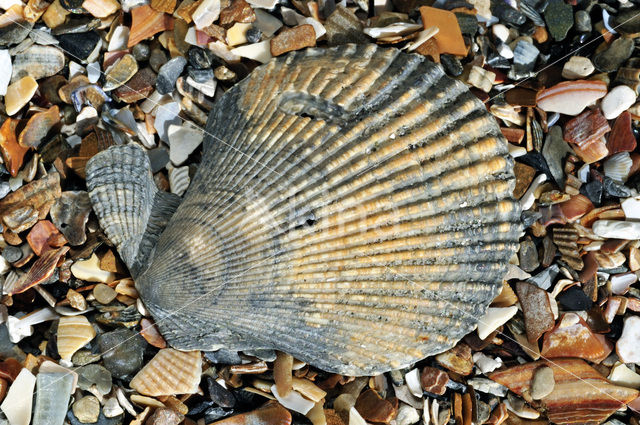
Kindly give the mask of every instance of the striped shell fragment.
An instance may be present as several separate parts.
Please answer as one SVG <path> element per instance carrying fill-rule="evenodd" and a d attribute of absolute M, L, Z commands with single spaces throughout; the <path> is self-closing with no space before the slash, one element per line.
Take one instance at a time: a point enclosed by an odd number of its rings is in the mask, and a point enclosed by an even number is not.
<path fill-rule="evenodd" d="M 473 328 L 499 290 L 507 262 L 516 250 L 521 229 L 519 204 L 510 196 L 514 186 L 513 163 L 497 124 L 479 100 L 462 83 L 446 76 L 441 67 L 420 56 L 371 45 L 346 45 L 335 48 L 298 51 L 260 66 L 216 101 L 207 124 L 202 161 L 182 201 L 154 188 L 144 150 L 133 144 L 113 147 L 93 157 L 87 167 L 89 194 L 101 224 L 132 272 L 138 291 L 170 346 L 182 350 L 197 350 L 274 348 L 325 370 L 350 375 L 370 375 L 401 367 L 449 348 Z"/>

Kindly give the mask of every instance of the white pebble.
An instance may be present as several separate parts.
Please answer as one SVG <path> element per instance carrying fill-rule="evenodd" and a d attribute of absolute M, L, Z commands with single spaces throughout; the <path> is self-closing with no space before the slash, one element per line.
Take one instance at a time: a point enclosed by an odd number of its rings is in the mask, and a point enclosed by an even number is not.
<path fill-rule="evenodd" d="M 589 58 L 580 56 L 572 56 L 565 64 L 562 71 L 562 77 L 569 79 L 578 79 L 586 77 L 592 74 L 595 69 L 593 64 Z"/>
<path fill-rule="evenodd" d="M 501 56 L 507 59 L 511 59 L 515 56 L 512 50 L 509 46 L 509 45 L 505 43 L 502 43 L 497 46 L 497 50 L 500 56 Z"/>
<path fill-rule="evenodd" d="M 8 50 L 0 50 L 0 68 L 3 72 L 0 72 L 0 96 L 4 96 L 6 94 L 8 85 L 9 85 L 12 73 L 12 64 L 11 57 Z"/>
<path fill-rule="evenodd" d="M 260 42 L 246 45 L 232 49 L 230 53 L 237 56 L 255 60 L 264 63 L 268 62 L 272 57 L 270 47 L 270 40 L 266 40 Z"/>
<path fill-rule="evenodd" d="M 592 231 L 598 236 L 605 238 L 610 238 L 632 240 L 640 239 L 640 222 L 621 221 L 611 220 L 597 220 L 592 227 Z"/>
<path fill-rule="evenodd" d="M 640 375 L 630 369 L 624 364 L 619 363 L 612 368 L 610 373 L 607 378 L 614 383 L 620 385 L 636 389 L 640 389 Z"/>
<path fill-rule="evenodd" d="M 100 269 L 99 264 L 99 260 L 95 252 L 89 259 L 76 261 L 70 268 L 72 274 L 78 279 L 93 282 L 111 283 L 115 279 L 115 274 L 111 272 Z"/>
<path fill-rule="evenodd" d="M 620 359 L 624 363 L 633 363 L 640 364 L 640 316 L 630 316 L 625 319 L 622 334 L 616 344 L 616 351 Z"/>
<path fill-rule="evenodd" d="M 523 211 L 529 209 L 533 204 L 535 200 L 535 196 L 534 192 L 539 186 L 547 180 L 546 174 L 540 174 L 534 179 L 525 193 L 520 200 L 521 207 Z"/>
<path fill-rule="evenodd" d="M 623 112 L 631 107 L 635 103 L 637 96 L 635 91 L 626 85 L 621 85 L 614 88 L 602 99 L 601 108 L 604 116 L 608 119 L 613 119 L 619 116 Z"/>
<path fill-rule="evenodd" d="M 625 215 L 625 219 L 640 219 L 640 199 L 636 198 L 628 198 L 621 202 L 621 206 Z"/>
<path fill-rule="evenodd" d="M 481 352 L 475 352 L 472 358 L 475 364 L 481 371 L 481 372 L 486 374 L 492 372 L 496 369 L 502 366 L 503 364 L 502 360 L 498 357 L 494 359 L 486 355 Z"/>
<path fill-rule="evenodd" d="M 420 420 L 420 416 L 417 410 L 413 407 L 406 404 L 402 404 L 399 408 L 397 413 L 396 420 L 396 425 L 412 425 L 416 423 Z"/>
<path fill-rule="evenodd" d="M 617 295 L 621 295 L 627 292 L 630 286 L 634 283 L 638 281 L 638 276 L 634 273 L 625 273 L 613 275 L 611 278 L 611 289 L 613 293 Z"/>

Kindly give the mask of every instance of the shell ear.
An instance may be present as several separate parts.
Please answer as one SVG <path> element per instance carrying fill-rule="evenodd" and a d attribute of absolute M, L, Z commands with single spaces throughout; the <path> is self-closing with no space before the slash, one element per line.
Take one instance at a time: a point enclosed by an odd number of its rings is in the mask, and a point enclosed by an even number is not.
<path fill-rule="evenodd" d="M 134 278 L 141 274 L 148 263 L 148 258 L 158 238 L 181 201 L 179 196 L 158 190 L 152 176 L 148 156 L 142 148 L 135 144 L 113 146 L 99 153 L 90 159 L 86 166 L 87 186 L 93 208 L 106 235 L 115 246 Z"/>

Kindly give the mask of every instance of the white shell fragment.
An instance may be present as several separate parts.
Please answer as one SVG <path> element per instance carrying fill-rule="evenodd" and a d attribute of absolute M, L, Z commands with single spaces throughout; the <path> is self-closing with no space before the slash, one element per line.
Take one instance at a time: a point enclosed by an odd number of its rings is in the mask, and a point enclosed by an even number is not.
<path fill-rule="evenodd" d="M 195 25 L 199 29 L 205 28 L 210 25 L 216 20 L 218 19 L 221 9 L 220 0 L 203 0 L 192 14 L 192 19 Z"/>
<path fill-rule="evenodd" d="M 423 392 L 420 380 L 420 373 L 418 369 L 414 368 L 405 375 L 405 380 L 408 387 L 411 393 L 416 397 L 420 398 L 423 396 Z"/>
<path fill-rule="evenodd" d="M 392 36 L 397 36 L 406 34 L 414 32 L 422 29 L 424 27 L 420 24 L 412 23 L 399 22 L 383 27 L 372 27 L 364 29 L 364 33 L 368 35 L 373 38 L 382 38 Z"/>
<path fill-rule="evenodd" d="M 314 402 L 303 397 L 301 394 L 294 390 L 292 390 L 284 397 L 279 394 L 277 390 L 276 385 L 271 386 L 271 391 L 281 405 L 282 404 L 285 408 L 304 414 L 308 413 L 315 404 Z"/>
<path fill-rule="evenodd" d="M 100 269 L 100 261 L 95 252 L 89 259 L 76 261 L 71 267 L 71 271 L 74 276 L 79 279 L 91 282 L 96 282 L 109 283 L 115 280 L 115 273 Z"/>
<path fill-rule="evenodd" d="M 171 193 L 181 196 L 185 193 L 190 183 L 189 172 L 188 165 L 183 167 L 168 167 L 168 176 L 170 185 Z"/>
<path fill-rule="evenodd" d="M 0 96 L 4 96 L 6 94 L 8 85 L 9 85 L 11 79 L 12 69 L 12 64 L 11 57 L 8 50 L 0 50 L 0 69 L 4 70 L 0 74 Z"/>
<path fill-rule="evenodd" d="M 486 339 L 491 333 L 504 324 L 516 314 L 518 309 L 515 305 L 510 307 L 490 307 L 487 312 L 478 322 L 477 332 L 480 339 Z"/>
<path fill-rule="evenodd" d="M 203 131 L 199 128 L 189 124 L 179 125 L 175 125 L 171 124 L 168 129 L 168 135 L 170 147 L 170 159 L 173 164 L 177 166 L 181 165 L 197 147 L 201 144 L 203 136 Z"/>
<path fill-rule="evenodd" d="M 74 377 L 69 373 L 48 373 L 39 372 L 36 379 L 37 383 L 36 397 L 32 425 L 63 425 L 70 398 Z"/>
<path fill-rule="evenodd" d="M 129 37 L 129 27 L 121 25 L 115 28 L 112 33 L 111 38 L 109 42 L 107 50 L 111 52 L 112 51 L 126 50 Z"/>
<path fill-rule="evenodd" d="M 597 220 L 592 227 L 593 232 L 598 236 L 605 238 L 623 239 L 630 240 L 635 240 L 640 239 L 640 222 L 621 221 L 611 220 Z"/>
<path fill-rule="evenodd" d="M 233 55 L 246 58 L 255 60 L 262 63 L 267 63 L 272 57 L 270 47 L 270 40 L 265 40 L 260 42 L 246 45 L 234 48 L 229 52 Z"/>
<path fill-rule="evenodd" d="M 8 419 L 11 425 L 29 425 L 31 419 L 32 407 L 32 397 L 36 382 L 36 378 L 27 368 L 22 368 L 20 372 L 10 387 L 0 407 L 2 411 Z"/>

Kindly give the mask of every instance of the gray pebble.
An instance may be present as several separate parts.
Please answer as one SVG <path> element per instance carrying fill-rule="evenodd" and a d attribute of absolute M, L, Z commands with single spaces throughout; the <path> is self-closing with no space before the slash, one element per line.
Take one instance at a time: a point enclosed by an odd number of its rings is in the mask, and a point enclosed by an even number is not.
<path fill-rule="evenodd" d="M 256 43 L 260 41 L 262 36 L 262 33 L 260 29 L 256 27 L 253 26 L 249 29 L 248 29 L 245 35 L 249 43 Z"/>
<path fill-rule="evenodd" d="M 18 261 L 22 258 L 23 254 L 21 248 L 9 245 L 7 247 L 3 249 L 2 254 L 2 255 L 6 261 L 10 263 L 14 263 Z"/>
<path fill-rule="evenodd" d="M 159 69 L 156 81 L 156 90 L 161 94 L 167 94 L 174 91 L 176 82 L 183 70 L 187 62 L 185 58 L 181 56 L 177 56 L 164 64 Z"/>
<path fill-rule="evenodd" d="M 78 368 L 76 371 L 78 374 L 78 386 L 80 389 L 87 390 L 93 385 L 95 385 L 99 392 L 104 395 L 108 394 L 111 390 L 112 386 L 112 377 L 110 372 L 101 365 L 93 364 L 92 364 Z"/>
<path fill-rule="evenodd" d="M 135 45 L 134 45 L 132 49 L 132 54 L 137 61 L 140 62 L 149 60 L 150 56 L 150 49 L 148 45 L 144 43 L 139 43 Z M 165 60 L 166 62 L 166 58 L 165 56 Z"/>
<path fill-rule="evenodd" d="M 113 377 L 120 379 L 125 379 L 139 370 L 142 365 L 144 350 L 146 343 L 140 335 L 130 329 L 122 328 L 98 336 L 97 341 L 99 349 L 103 354 L 104 367 L 110 372 Z"/>
<path fill-rule="evenodd" d="M 166 63 L 168 59 L 164 51 L 160 49 L 156 48 L 156 49 L 151 50 L 149 58 L 149 64 L 155 73 L 159 72 L 160 68 Z"/>
<path fill-rule="evenodd" d="M 632 55 L 634 48 L 634 40 L 629 38 L 622 37 L 617 39 L 612 42 L 608 49 L 594 55 L 592 62 L 598 71 L 605 72 L 614 72 Z"/>
<path fill-rule="evenodd" d="M 555 385 L 553 369 L 547 366 L 543 366 L 535 370 L 532 380 L 531 387 L 531 397 L 535 400 L 539 400 L 550 394 L 553 390 Z"/>
<path fill-rule="evenodd" d="M 81 422 L 86 424 L 91 423 L 96 423 L 100 414 L 100 404 L 98 400 L 95 396 L 89 395 L 77 400 L 72 406 L 72 410 L 75 417 Z"/>
<path fill-rule="evenodd" d="M 576 31 L 586 33 L 590 33 L 592 30 L 592 25 L 590 16 L 588 12 L 584 10 L 580 10 L 575 13 L 575 27 Z"/>

